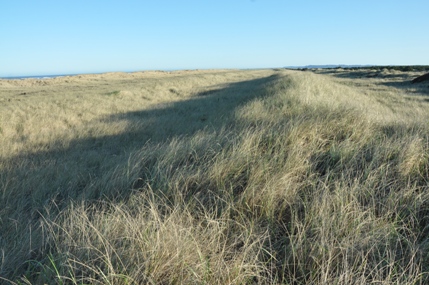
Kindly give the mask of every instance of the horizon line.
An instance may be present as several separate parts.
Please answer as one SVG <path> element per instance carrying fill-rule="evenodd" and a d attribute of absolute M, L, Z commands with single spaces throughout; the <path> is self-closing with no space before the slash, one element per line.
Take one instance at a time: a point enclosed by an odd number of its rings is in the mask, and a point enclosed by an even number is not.
<path fill-rule="evenodd" d="M 307 68 L 342 68 L 365 67 L 384 67 L 393 66 L 398 67 L 405 66 L 403 67 L 422 66 L 429 66 L 425 64 L 404 64 L 406 65 L 398 64 L 381 65 L 379 64 L 313 64 L 309 64 L 307 65 L 290 65 L 278 67 L 271 67 L 249 68 L 194 68 L 152 69 L 147 69 L 128 71 L 119 70 L 113 71 L 78 72 L 68 73 L 52 73 L 48 74 L 16 75 L 10 75 L 6 76 L 0 75 L 0 79 L 10 80 L 13 79 L 40 78 L 38 79 L 47 78 L 53 78 L 67 76 L 92 75 L 90 74 L 120 73 L 128 73 L 145 72 L 158 71 L 169 72 L 173 71 L 194 70 L 208 70 L 237 69 L 242 70 L 263 69 L 288 68 L 292 69 Z"/>

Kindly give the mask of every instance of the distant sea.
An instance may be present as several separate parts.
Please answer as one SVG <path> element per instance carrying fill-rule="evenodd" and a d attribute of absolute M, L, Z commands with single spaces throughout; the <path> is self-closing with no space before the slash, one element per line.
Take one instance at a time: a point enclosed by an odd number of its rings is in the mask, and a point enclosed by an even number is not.
<path fill-rule="evenodd" d="M 139 70 L 135 71 L 113 71 L 97 72 L 87 73 L 89 72 L 70 74 L 63 74 L 47 75 L 43 75 L 23 76 L 0 76 L 0 79 L 15 80 L 32 78 L 33 79 L 45 79 L 52 78 L 69 76 L 73 76 L 89 74 L 101 74 L 111 72 L 116 72 L 131 73 L 144 71 L 146 70 Z M 173 71 L 176 69 L 165 69 L 161 71 Z"/>
<path fill-rule="evenodd" d="M 60 77 L 69 76 L 73 76 L 78 75 L 80 74 L 58 74 L 56 75 L 44 75 L 26 76 L 18 76 L 4 77 L 0 77 L 0 79 L 6 79 L 10 80 L 21 79 L 26 79 L 30 78 L 35 79 L 44 79 Z"/>

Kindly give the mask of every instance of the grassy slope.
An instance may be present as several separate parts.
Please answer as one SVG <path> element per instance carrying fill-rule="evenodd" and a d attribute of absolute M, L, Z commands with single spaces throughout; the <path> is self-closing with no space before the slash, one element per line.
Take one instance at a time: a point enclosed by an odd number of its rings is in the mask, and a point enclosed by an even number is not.
<path fill-rule="evenodd" d="M 4 140 L 1 151 L 0 173 L 1 185 L 0 216 L 1 238 L 0 275 L 17 282 L 48 283 L 135 284 L 207 283 L 226 284 L 261 283 L 310 284 L 366 284 L 372 282 L 383 284 L 415 284 L 428 282 L 428 165 L 428 106 L 423 94 L 375 81 L 337 77 L 301 72 L 264 70 L 260 71 L 226 71 L 115 79 L 83 78 L 74 82 L 61 82 L 30 87 L 3 83 L 2 90 L 1 136 Z"/>

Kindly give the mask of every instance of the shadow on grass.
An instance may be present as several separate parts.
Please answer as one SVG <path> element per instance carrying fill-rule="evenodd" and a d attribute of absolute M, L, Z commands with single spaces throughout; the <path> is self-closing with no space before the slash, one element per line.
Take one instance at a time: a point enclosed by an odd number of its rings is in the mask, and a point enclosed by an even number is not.
<path fill-rule="evenodd" d="M 405 80 L 407 81 L 384 81 L 377 84 L 382 85 L 399 89 L 404 92 L 410 95 L 425 96 L 425 97 L 429 96 L 429 85 L 426 81 L 426 83 L 420 83 L 414 84 L 409 80 Z M 427 98 L 423 100 L 427 101 Z"/>
<path fill-rule="evenodd" d="M 381 71 L 377 70 L 360 70 L 340 71 L 342 72 L 327 70 L 325 71 L 319 71 L 318 73 L 334 76 L 339 78 L 350 79 L 366 79 L 371 80 L 371 83 L 382 86 L 392 87 L 397 89 L 410 95 L 429 96 L 429 83 L 425 82 L 414 84 L 411 81 L 416 77 L 408 72 L 396 73 L 385 73 Z"/>
<path fill-rule="evenodd" d="M 234 130 L 234 118 L 237 108 L 256 98 L 267 95 L 267 85 L 279 77 L 274 74 L 266 77 L 224 85 L 220 88 L 209 91 L 205 90 L 186 100 L 159 105 L 152 109 L 117 114 L 104 117 L 99 120 L 105 123 L 122 121 L 127 127 L 117 135 L 101 135 L 76 139 L 69 142 L 65 148 L 63 142 L 54 145 L 47 151 L 32 153 L 22 153 L 5 161 L 0 169 L 0 247 L 6 251 L 4 258 L 0 258 L 0 265 L 4 261 L 6 265 L 0 272 L 2 276 L 13 276 L 25 272 L 26 260 L 43 258 L 43 229 L 39 228 L 40 221 L 46 218 L 53 219 L 73 202 L 78 205 L 82 203 L 96 205 L 105 201 L 119 203 L 126 201 L 135 190 L 134 182 L 124 174 L 124 169 L 135 167 L 130 160 L 139 150 L 150 145 L 149 149 L 156 149 L 157 145 L 168 143 L 178 138 L 189 137 L 200 131 L 218 132 L 224 129 Z M 122 184 L 115 183 L 115 179 L 122 180 Z"/>
<path fill-rule="evenodd" d="M 39 219 L 38 212 L 42 213 L 53 205 L 59 210 L 63 209 L 71 200 L 78 202 L 105 199 L 110 200 L 125 199 L 132 191 L 131 185 L 126 189 L 116 189 L 116 191 L 105 191 L 102 186 L 93 187 L 94 183 L 104 179 L 105 173 L 126 167 L 131 154 L 147 144 L 155 145 L 167 142 L 179 137 L 190 136 L 201 130 L 216 131 L 223 129 L 234 129 L 234 111 L 240 106 L 258 97 L 266 95 L 266 85 L 276 79 L 276 74 L 267 77 L 234 83 L 226 85 L 219 89 L 201 92 L 187 100 L 160 105 L 150 110 L 143 110 L 108 116 L 101 119 L 104 123 L 123 121 L 127 127 L 119 135 L 97 136 L 72 140 L 67 148 L 59 147 L 54 147 L 47 151 L 35 153 L 24 153 L 11 159 L 5 164 L 8 168 L 0 170 L 0 181 L 4 187 L 1 201 L 2 215 L 15 220 L 35 220 Z M 105 186 L 110 182 L 106 181 Z"/>

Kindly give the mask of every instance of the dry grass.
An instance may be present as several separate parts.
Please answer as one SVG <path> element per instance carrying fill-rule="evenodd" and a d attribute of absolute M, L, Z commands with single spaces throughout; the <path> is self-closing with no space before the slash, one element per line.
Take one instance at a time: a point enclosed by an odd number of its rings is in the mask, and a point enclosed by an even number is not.
<path fill-rule="evenodd" d="M 42 81 L 0 81 L 1 121 L 0 204 L 0 277 L 11 284 L 366 284 L 426 284 L 429 280 L 428 232 L 429 194 L 428 190 L 429 146 L 428 108 L 423 87 L 412 93 L 399 74 L 387 85 L 384 78 L 359 78 L 351 73 L 320 74 L 277 70 L 235 71 L 216 71 L 90 75 Z"/>

